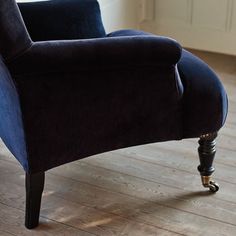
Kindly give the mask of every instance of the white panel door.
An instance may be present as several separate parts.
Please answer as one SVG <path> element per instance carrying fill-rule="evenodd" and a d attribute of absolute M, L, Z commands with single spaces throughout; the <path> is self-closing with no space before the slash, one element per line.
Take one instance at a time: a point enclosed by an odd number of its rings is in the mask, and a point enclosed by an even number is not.
<path fill-rule="evenodd" d="M 227 0 L 198 0 L 193 2 L 193 9 L 192 13 L 193 25 L 196 27 L 203 28 L 207 28 L 210 30 L 216 30 L 227 31 L 228 15 L 231 12 L 228 12 L 228 7 L 229 1 Z"/>
<path fill-rule="evenodd" d="M 179 1 L 173 0 L 167 0 L 163 1 L 159 0 L 161 1 L 156 1 L 155 7 L 155 14 L 156 18 L 155 19 L 157 24 L 166 25 L 171 25 L 176 26 L 174 25 L 179 25 L 183 26 L 184 25 L 189 24 L 190 18 L 189 19 L 190 15 L 189 13 L 190 7 L 189 0 L 177 0 Z"/>
<path fill-rule="evenodd" d="M 150 20 L 143 20 L 140 24 L 140 28 L 158 34 L 169 36 L 178 40 L 183 46 L 192 48 L 205 50 L 236 55 L 236 0 L 154 0 L 152 2 L 155 13 L 154 17 Z M 150 4 L 150 0 L 143 0 L 143 5 Z"/>

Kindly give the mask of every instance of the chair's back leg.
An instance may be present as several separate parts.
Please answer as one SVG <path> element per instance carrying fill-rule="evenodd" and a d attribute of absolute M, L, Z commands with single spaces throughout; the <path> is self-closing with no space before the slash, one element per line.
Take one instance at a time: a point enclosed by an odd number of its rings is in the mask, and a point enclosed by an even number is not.
<path fill-rule="evenodd" d="M 26 228 L 31 229 L 32 229 L 38 226 L 39 220 L 41 201 L 42 193 L 44 188 L 45 172 L 39 172 L 41 173 L 31 174 L 26 174 L 25 184 L 26 188 L 26 205 L 25 220 L 25 224 Z"/>
<path fill-rule="evenodd" d="M 202 181 L 203 186 L 210 189 L 210 191 L 214 192 L 218 192 L 219 188 L 218 184 L 213 181 L 212 182 L 211 176 L 215 170 L 213 166 L 213 163 L 216 151 L 216 142 L 215 140 L 217 136 L 217 132 L 209 134 L 203 135 L 200 137 L 199 144 L 198 152 L 199 154 L 200 164 L 198 167 L 198 169 L 201 175 Z"/>

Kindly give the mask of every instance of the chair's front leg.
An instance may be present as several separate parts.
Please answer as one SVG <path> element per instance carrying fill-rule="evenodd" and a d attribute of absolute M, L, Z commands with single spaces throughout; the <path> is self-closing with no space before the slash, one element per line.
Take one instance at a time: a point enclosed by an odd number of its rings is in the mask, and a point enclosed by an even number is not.
<path fill-rule="evenodd" d="M 26 188 L 26 205 L 25 220 L 25 224 L 26 228 L 31 229 L 32 229 L 38 226 L 39 220 L 41 201 L 42 193 L 44 188 L 45 172 L 39 172 L 41 173 L 31 174 L 26 174 L 25 184 Z"/>
<path fill-rule="evenodd" d="M 215 192 L 219 191 L 219 185 L 213 181 L 212 182 L 211 176 L 214 171 L 213 163 L 216 151 L 216 142 L 217 132 L 208 134 L 201 136 L 199 142 L 199 146 L 198 150 L 200 162 L 200 164 L 198 167 L 198 169 L 201 175 L 202 181 L 203 186 L 210 189 L 210 191 Z"/>

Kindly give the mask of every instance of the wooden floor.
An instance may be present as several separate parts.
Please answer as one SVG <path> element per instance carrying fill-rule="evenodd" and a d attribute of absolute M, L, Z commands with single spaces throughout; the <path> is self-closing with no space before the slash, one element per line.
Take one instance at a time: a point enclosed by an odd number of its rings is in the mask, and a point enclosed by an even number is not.
<path fill-rule="evenodd" d="M 82 236 L 96 235 L 107 236 L 117 235 L 121 236 L 180 235 L 189 235 L 196 236 L 201 235 L 214 236 L 223 235 L 232 236 L 236 235 L 236 58 L 222 55 L 217 55 L 209 53 L 194 52 L 207 61 L 219 74 L 229 94 L 230 110 L 226 126 L 220 133 L 218 140 L 218 151 L 215 163 L 216 170 L 215 178 L 221 185 L 220 191 L 216 194 L 211 194 L 201 186 L 200 179 L 196 168 L 198 164 L 197 150 L 197 139 L 183 141 L 154 144 L 130 148 L 107 153 L 62 166 L 46 173 L 46 184 L 42 202 L 40 225 L 36 230 L 29 231 L 24 228 L 24 173 L 19 165 L 0 142 L 0 236 L 6 236 L 15 235 L 46 236 L 50 235 L 63 236 L 77 235 Z"/>

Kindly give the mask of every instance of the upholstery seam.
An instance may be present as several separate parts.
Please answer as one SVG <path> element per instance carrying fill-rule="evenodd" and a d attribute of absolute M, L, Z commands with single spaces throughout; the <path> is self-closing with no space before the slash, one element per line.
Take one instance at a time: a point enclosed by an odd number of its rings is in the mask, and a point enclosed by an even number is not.
<path fill-rule="evenodd" d="M 5 59 L 5 61 L 7 64 L 11 63 L 19 57 L 23 56 L 26 52 L 30 50 L 34 44 L 35 43 L 31 41 L 29 45 L 30 46 L 28 46 L 25 48 L 16 53 L 17 54 L 9 58 Z"/>

